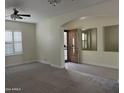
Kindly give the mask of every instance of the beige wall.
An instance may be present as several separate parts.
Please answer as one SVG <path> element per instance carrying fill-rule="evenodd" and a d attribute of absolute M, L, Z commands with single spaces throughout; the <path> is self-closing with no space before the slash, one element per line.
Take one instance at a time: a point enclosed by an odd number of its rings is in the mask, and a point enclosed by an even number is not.
<path fill-rule="evenodd" d="M 17 30 L 21 30 L 23 33 L 23 44 L 24 54 L 22 55 L 6 57 L 6 65 L 22 63 L 27 62 L 31 60 L 36 60 L 34 59 L 38 58 L 37 60 L 49 63 L 50 64 L 57 66 L 64 66 L 64 46 L 63 48 L 64 42 L 64 32 L 63 34 L 64 28 L 63 29 L 62 25 L 74 19 L 84 16 L 101 16 L 99 15 L 106 16 L 113 16 L 118 15 L 118 0 L 109 0 L 105 2 L 104 2 L 101 4 L 100 4 L 93 6 L 77 11 L 71 12 L 73 13 L 63 14 L 63 15 L 51 18 L 44 21 L 42 20 L 37 24 L 36 31 L 36 38 L 35 35 L 35 25 L 33 24 L 17 22 L 14 22 L 6 21 L 6 29 Z M 109 53 L 110 55 L 104 58 L 110 58 L 108 57 L 114 54 Z M 35 43 L 35 37 L 37 42 Z M 36 47 L 34 46 L 37 45 Z M 85 54 L 87 55 L 86 52 Z M 116 55 L 115 53 L 114 55 Z M 115 60 L 114 58 L 113 60 Z M 118 57 L 118 54 L 117 55 Z"/>
<path fill-rule="evenodd" d="M 78 18 L 84 16 L 100 16 L 98 15 L 107 16 L 113 16 L 118 15 L 118 0 L 110 0 L 101 4 L 96 5 L 88 8 L 77 11 L 75 11 L 71 13 L 66 14 L 52 18 L 45 21 L 40 20 L 42 21 L 37 25 L 37 31 L 36 35 L 37 39 L 37 46 L 38 60 L 50 63 L 51 64 L 58 66 L 64 66 L 64 46 L 63 48 L 64 42 L 64 32 L 63 34 L 64 29 L 61 26 L 67 22 L 68 22 L 76 18 Z M 107 57 L 109 57 L 108 55 Z"/>
<path fill-rule="evenodd" d="M 5 64 L 8 65 L 18 64 L 30 62 L 34 60 L 36 60 L 36 25 L 32 23 L 15 22 L 11 21 L 6 21 L 5 24 L 5 28 L 6 30 L 17 31 L 21 31 L 22 33 L 22 40 L 23 46 L 22 44 L 23 48 L 23 54 L 19 55 L 11 56 L 6 56 L 5 59 Z"/>
<path fill-rule="evenodd" d="M 81 50 L 82 52 L 82 59 L 81 63 L 91 64 L 94 65 L 103 66 L 107 67 L 118 68 L 119 64 L 119 53 L 117 52 L 105 52 L 103 48 L 104 48 L 103 41 L 103 26 L 107 26 L 116 25 L 120 24 L 117 22 L 119 22 L 118 17 L 110 16 L 97 16 L 95 17 L 87 17 L 86 19 L 82 20 L 79 19 L 69 23 L 66 25 L 64 26 L 68 29 L 82 28 L 85 29 L 93 28 L 97 28 L 97 51 L 93 51 Z"/>

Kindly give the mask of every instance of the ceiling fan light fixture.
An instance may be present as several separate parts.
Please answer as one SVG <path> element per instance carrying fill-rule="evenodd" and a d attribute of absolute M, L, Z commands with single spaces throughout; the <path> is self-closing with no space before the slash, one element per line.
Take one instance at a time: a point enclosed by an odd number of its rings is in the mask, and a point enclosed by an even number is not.
<path fill-rule="evenodd" d="M 48 0 L 49 4 L 55 6 L 60 2 L 62 1 L 60 0 Z"/>
<path fill-rule="evenodd" d="M 55 6 L 62 1 L 60 0 L 48 0 L 49 4 L 53 6 Z M 76 0 L 71 0 L 72 2 Z"/>

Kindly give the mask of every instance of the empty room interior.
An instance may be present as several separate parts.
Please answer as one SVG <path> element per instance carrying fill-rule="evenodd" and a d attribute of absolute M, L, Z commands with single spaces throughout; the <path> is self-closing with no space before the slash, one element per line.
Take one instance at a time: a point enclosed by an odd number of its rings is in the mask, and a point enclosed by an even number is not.
<path fill-rule="evenodd" d="M 8 93 L 119 93 L 119 12 L 119 0 L 5 0 L 5 92 Z"/>

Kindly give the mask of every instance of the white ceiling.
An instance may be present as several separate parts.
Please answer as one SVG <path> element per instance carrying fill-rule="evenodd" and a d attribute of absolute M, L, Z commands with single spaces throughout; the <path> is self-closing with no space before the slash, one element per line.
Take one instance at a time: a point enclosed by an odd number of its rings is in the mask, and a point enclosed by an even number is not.
<path fill-rule="evenodd" d="M 51 6 L 48 2 L 48 0 L 5 0 L 6 14 L 6 16 L 11 15 L 9 14 L 13 13 L 12 8 L 16 7 L 16 8 L 20 10 L 20 13 L 27 13 L 32 15 L 32 17 L 30 18 L 23 18 L 25 19 L 21 21 L 34 22 L 38 22 L 40 18 L 40 22 L 41 21 L 46 18 L 49 18 L 55 16 L 61 15 L 66 13 L 75 11 L 80 9 L 87 8 L 87 7 L 95 5 L 103 2 L 107 1 L 109 0 L 73 0 L 75 1 L 69 0 L 60 0 L 62 1 L 58 4 L 56 5 L 58 6 Z M 6 19 L 10 20 L 9 16 L 8 18 L 7 16 Z"/>

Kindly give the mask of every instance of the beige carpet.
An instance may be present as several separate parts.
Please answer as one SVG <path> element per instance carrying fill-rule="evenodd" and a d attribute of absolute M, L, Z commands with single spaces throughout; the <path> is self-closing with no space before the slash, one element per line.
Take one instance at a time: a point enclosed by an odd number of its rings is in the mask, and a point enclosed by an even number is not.
<path fill-rule="evenodd" d="M 120 79 L 117 77 L 119 76 L 119 72 L 118 69 L 116 69 L 104 67 L 97 66 L 93 65 L 83 64 L 79 64 L 68 62 L 69 63 L 65 63 L 65 67 L 70 70 L 77 71 L 81 73 L 84 73 L 97 76 L 110 79 L 116 80 Z"/>
<path fill-rule="evenodd" d="M 48 65 L 43 64 L 39 63 L 31 63 L 33 64 L 28 64 L 17 66 L 10 67 L 6 68 L 6 93 L 119 93 L 118 84 L 119 83 L 115 80 L 107 79 L 95 76 L 94 75 L 92 76 L 80 74 L 69 70 L 55 68 Z M 20 88 L 19 89 L 19 90 L 16 89 Z"/>

